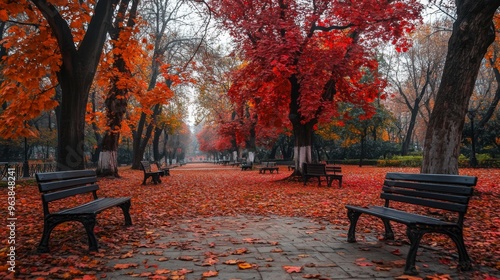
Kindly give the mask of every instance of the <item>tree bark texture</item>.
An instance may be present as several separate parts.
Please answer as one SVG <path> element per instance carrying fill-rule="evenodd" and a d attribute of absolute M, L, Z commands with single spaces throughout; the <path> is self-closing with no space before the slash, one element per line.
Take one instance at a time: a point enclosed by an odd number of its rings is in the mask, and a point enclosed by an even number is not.
<path fill-rule="evenodd" d="M 458 174 L 458 159 L 462 132 L 469 101 L 473 91 L 480 65 L 489 45 L 494 41 L 495 33 L 492 19 L 496 10 L 500 5 L 500 0 L 456 0 L 457 18 L 453 26 L 453 31 L 448 44 L 448 50 L 442 78 L 426 133 L 424 147 L 424 157 L 421 172 L 426 173 L 449 174 Z"/>
<path fill-rule="evenodd" d="M 300 85 L 296 76 L 292 75 L 289 80 L 291 84 L 291 90 L 290 113 L 289 118 L 292 124 L 295 142 L 294 145 L 294 158 L 295 168 L 294 175 L 302 175 L 302 169 L 303 163 L 308 163 L 312 162 L 312 146 L 313 126 L 317 123 L 317 119 L 314 119 L 306 123 L 301 122 L 302 118 L 300 116 L 299 107 Z"/>
<path fill-rule="evenodd" d="M 85 168 L 84 135 L 86 106 L 91 85 L 94 78 L 109 26 L 117 0 L 101 0 L 96 3 L 94 14 L 90 22 L 86 33 L 77 50 L 69 25 L 53 5 L 43 0 L 31 0 L 37 7 L 47 21 L 58 44 L 62 57 L 62 65 L 57 75 L 62 91 L 62 99 L 60 104 L 61 116 L 59 120 L 58 131 L 57 161 L 59 170 L 76 170 Z"/>

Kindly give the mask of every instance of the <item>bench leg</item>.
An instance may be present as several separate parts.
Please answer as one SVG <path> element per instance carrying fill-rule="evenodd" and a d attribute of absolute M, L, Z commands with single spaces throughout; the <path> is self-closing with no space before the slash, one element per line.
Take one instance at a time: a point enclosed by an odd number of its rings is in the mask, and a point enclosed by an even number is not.
<path fill-rule="evenodd" d="M 146 180 L 150 177 L 148 175 L 144 174 L 144 178 L 142 184 L 142 185 L 146 185 Z"/>
<path fill-rule="evenodd" d="M 96 217 L 94 216 L 83 216 L 80 221 L 84 225 L 88 238 L 89 247 L 89 251 L 98 251 L 98 243 L 94 233 L 94 229 L 96 222 Z"/>
<path fill-rule="evenodd" d="M 132 222 L 129 211 L 131 204 L 131 203 L 132 202 L 128 201 L 124 203 L 119 205 L 119 206 L 122 210 L 124 215 L 125 223 L 126 226 L 132 225 Z"/>
<path fill-rule="evenodd" d="M 392 229 L 392 227 L 389 220 L 385 219 L 382 219 L 382 220 L 384 224 L 385 232 L 384 236 L 384 240 L 394 240 L 394 233 Z"/>
<path fill-rule="evenodd" d="M 152 180 L 154 184 L 156 184 L 161 183 L 160 174 L 161 173 L 157 173 L 152 175 Z"/>
<path fill-rule="evenodd" d="M 415 267 L 416 257 L 420 241 L 425 232 L 417 228 L 412 226 L 408 226 L 407 229 L 407 235 L 409 239 L 411 244 L 408 253 L 405 266 L 404 273 L 408 275 L 418 275 L 418 272 Z"/>
<path fill-rule="evenodd" d="M 58 225 L 64 222 L 71 221 L 77 221 L 83 224 L 86 231 L 88 237 L 89 249 L 91 251 L 98 251 L 98 245 L 97 240 L 94 233 L 94 229 L 96 222 L 96 217 L 89 215 L 77 216 L 79 217 L 71 216 L 50 216 L 45 219 L 44 223 L 44 227 L 43 231 L 42 238 L 37 249 L 38 252 L 43 253 L 49 252 L 49 243 L 50 235 L 53 229 Z"/>
<path fill-rule="evenodd" d="M 334 179 L 327 176 L 327 178 L 326 176 L 327 187 L 331 187 L 332 184 Z"/>
<path fill-rule="evenodd" d="M 46 253 L 50 251 L 49 247 L 49 243 L 50 235 L 52 231 L 60 222 L 57 221 L 57 219 L 53 219 L 55 218 L 50 216 L 44 219 L 44 225 L 42 237 L 38 247 L 37 250 L 40 253 Z"/>
<path fill-rule="evenodd" d="M 348 237 L 347 241 L 350 243 L 356 242 L 355 234 L 355 230 L 359 216 L 362 214 L 359 212 L 357 212 L 350 209 L 348 209 L 348 211 L 347 215 L 350 222 L 350 226 L 348 232 Z"/>
<path fill-rule="evenodd" d="M 467 252 L 463 238 L 462 230 L 458 227 L 453 227 L 448 230 L 443 232 L 444 233 L 448 235 L 454 242 L 457 248 L 457 249 L 459 256 L 459 268 L 464 271 L 467 271 L 472 269 L 472 263 L 470 258 Z"/>

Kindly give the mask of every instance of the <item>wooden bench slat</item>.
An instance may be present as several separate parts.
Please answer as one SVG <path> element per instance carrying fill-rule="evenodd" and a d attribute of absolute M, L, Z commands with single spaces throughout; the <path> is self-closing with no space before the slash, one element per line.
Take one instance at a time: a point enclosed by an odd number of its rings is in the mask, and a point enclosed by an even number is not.
<path fill-rule="evenodd" d="M 40 183 L 39 186 L 39 191 L 42 192 L 46 192 L 55 191 L 57 190 L 80 185 L 92 184 L 97 182 L 97 178 L 95 176 L 93 177 L 86 177 L 82 178 L 70 179 L 62 181 L 51 181 L 44 183 Z"/>
<path fill-rule="evenodd" d="M 109 208 L 116 206 L 125 202 L 130 199 L 127 197 L 117 197 L 113 198 L 108 197 L 104 198 L 100 198 L 78 206 L 70 209 L 66 209 L 55 213 L 59 215 L 83 214 L 87 213 L 88 214 L 97 214 Z"/>
<path fill-rule="evenodd" d="M 417 214 L 413 213 L 410 213 L 395 209 L 391 208 L 375 206 L 372 206 L 365 208 L 348 205 L 346 207 L 350 209 L 368 214 L 382 218 L 388 218 L 397 222 L 404 224 L 411 224 L 418 223 L 436 225 L 447 225 L 452 226 L 456 223 L 447 222 L 440 220 L 436 218 Z"/>
<path fill-rule="evenodd" d="M 422 191 L 429 190 L 433 192 L 449 193 L 466 195 L 470 195 L 474 192 L 470 185 L 455 185 L 447 184 L 439 183 L 441 184 L 423 182 L 423 183 L 412 181 L 405 181 L 385 180 L 383 185 L 390 186 L 394 186 L 404 188 L 422 190 Z"/>
<path fill-rule="evenodd" d="M 91 170 L 75 170 L 73 171 L 55 172 L 39 173 L 35 174 L 36 179 L 38 183 L 43 182 L 58 180 L 66 180 L 74 178 L 87 177 L 94 177 L 96 176 L 95 171 Z"/>
<path fill-rule="evenodd" d="M 403 202 L 418 205 L 425 206 L 433 208 L 463 213 L 467 212 L 467 205 L 462 204 L 450 203 L 445 202 L 426 199 L 419 198 L 393 194 L 383 193 L 380 198 L 387 199 L 393 201 Z"/>
<path fill-rule="evenodd" d="M 404 189 L 392 187 L 384 186 L 382 190 L 386 193 L 398 194 L 406 196 L 417 197 L 432 199 L 445 201 L 459 203 L 463 204 L 467 204 L 469 200 L 469 196 L 456 195 L 426 191 L 419 191 L 408 189 Z"/>
<path fill-rule="evenodd" d="M 94 184 L 95 185 L 90 185 L 77 187 L 70 189 L 59 191 L 48 193 L 42 194 L 42 200 L 46 202 L 50 202 L 77 195 L 96 191 L 99 189 L 98 185 Z"/>
<path fill-rule="evenodd" d="M 477 184 L 477 177 L 471 176 L 460 175 L 438 174 L 433 174 L 411 173 L 399 173 L 391 172 L 386 174 L 386 179 L 399 180 L 407 180 L 423 182 L 429 182 L 451 184 L 456 184 L 469 186 L 473 186 Z"/>

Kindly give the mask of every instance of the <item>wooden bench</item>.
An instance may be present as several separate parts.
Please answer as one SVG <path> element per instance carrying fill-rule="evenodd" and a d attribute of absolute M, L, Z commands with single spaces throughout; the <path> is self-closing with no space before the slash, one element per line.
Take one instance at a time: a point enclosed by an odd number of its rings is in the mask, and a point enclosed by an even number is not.
<path fill-rule="evenodd" d="M 342 177 L 343 179 L 342 171 L 340 166 L 327 164 L 325 167 L 327 175 L 328 174 L 334 175 L 330 178 L 332 178 L 332 180 L 337 180 L 339 183 L 339 188 L 343 187 L 342 186 Z"/>
<path fill-rule="evenodd" d="M 150 177 L 152 178 L 152 182 L 155 184 L 161 183 L 161 179 L 160 178 L 164 173 L 163 171 L 159 170 L 153 171 L 151 167 L 151 165 L 149 161 L 141 161 L 142 168 L 144 173 L 144 178 L 142 184 L 143 185 L 147 184 L 146 183 L 146 180 Z"/>
<path fill-rule="evenodd" d="M 459 260 L 459 265 L 462 270 L 471 270 L 471 261 L 467 253 L 463 238 L 463 223 L 469 200 L 473 193 L 473 188 L 476 184 L 478 178 L 470 176 L 431 174 L 387 173 L 385 179 L 380 197 L 385 200 L 385 205 L 364 207 L 346 205 L 350 226 L 348 233 L 348 242 L 356 242 L 355 235 L 355 230 L 358 219 L 361 214 L 368 214 L 382 219 L 385 229 L 385 239 L 394 239 L 394 234 L 391 227 L 390 221 L 398 222 L 407 226 L 406 232 L 411 244 L 406 259 L 405 274 L 412 275 L 418 274 L 415 264 L 418 247 L 424 234 L 429 233 L 439 233 L 448 235 L 454 242 L 458 250 Z M 428 215 L 430 208 L 435 213 L 441 215 Z M 414 209 L 410 213 L 409 209 Z"/>
<path fill-rule="evenodd" d="M 268 172 L 273 173 L 275 170 L 278 174 L 279 170 L 279 168 L 280 167 L 276 166 L 276 162 L 262 162 L 262 166 L 260 167 L 259 168 L 259 173 L 263 174 L 267 171 L 270 171 Z"/>
<path fill-rule="evenodd" d="M 44 225 L 42 237 L 38 247 L 38 252 L 48 252 L 50 235 L 53 229 L 60 224 L 69 221 L 76 221 L 82 223 L 88 236 L 89 251 L 98 251 L 98 243 L 94 231 L 97 214 L 109 208 L 116 207 L 120 207 L 123 212 L 126 226 L 133 224 L 129 212 L 131 204 L 131 197 L 97 198 L 97 191 L 99 188 L 95 171 L 91 170 L 79 170 L 77 171 L 67 171 L 43 173 L 39 173 L 35 174 L 42 200 L 44 216 Z M 74 207 L 53 211 L 49 207 L 49 203 L 59 200 L 85 196 L 85 194 L 89 195 L 92 194 L 92 198 L 87 203 L 78 205 Z M 57 205 L 62 205 L 58 202 Z"/>
<path fill-rule="evenodd" d="M 243 171 L 248 170 L 252 170 L 253 168 L 253 162 L 245 162 L 240 165 L 241 166 L 241 170 Z"/>
<path fill-rule="evenodd" d="M 326 164 L 320 163 L 303 163 L 303 165 L 302 174 L 305 186 L 309 178 L 314 177 L 318 178 L 318 185 L 321 185 L 321 178 L 323 177 L 326 179 L 327 185 L 329 187 L 331 187 L 333 180 L 338 179 L 338 176 L 331 174 L 327 173 L 326 168 Z"/>
<path fill-rule="evenodd" d="M 155 162 L 156 165 L 159 171 L 163 171 L 162 172 L 161 176 L 170 176 L 170 168 L 165 166 L 163 166 L 159 163 L 161 162 Z"/>

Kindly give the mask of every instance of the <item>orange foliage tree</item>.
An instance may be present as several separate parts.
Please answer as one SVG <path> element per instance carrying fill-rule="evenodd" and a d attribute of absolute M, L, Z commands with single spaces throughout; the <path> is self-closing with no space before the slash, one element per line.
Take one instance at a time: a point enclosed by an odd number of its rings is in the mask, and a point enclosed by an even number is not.
<path fill-rule="evenodd" d="M 26 121 L 34 118 L 44 111 L 50 110 L 59 105 L 57 162 L 59 169 L 81 169 L 85 167 L 84 148 L 84 136 L 86 105 L 89 93 L 106 39 L 107 32 L 118 0 L 103 0 L 87 2 L 71 1 L 19 0 L 21 1 L 1 1 L 0 6 L 0 21 L 7 24 L 2 44 L 6 51 L 6 55 L 2 57 L 2 75 L 4 79 L 0 87 L 0 103 L 7 104 L 0 117 L 2 137 L 9 138 L 20 136 L 34 136 Z M 60 87 L 61 99 L 55 100 L 55 87 Z"/>

